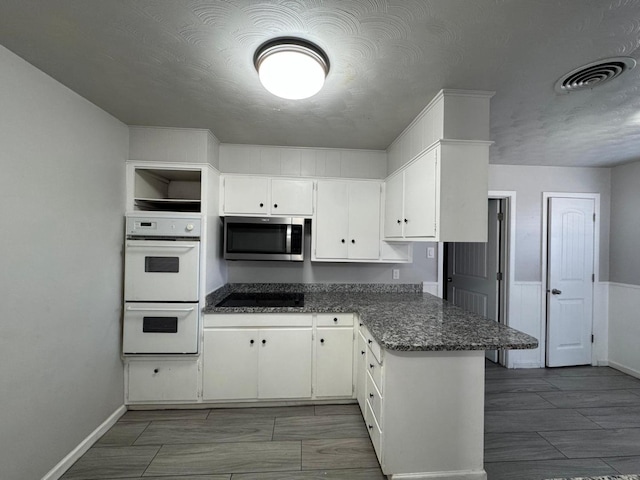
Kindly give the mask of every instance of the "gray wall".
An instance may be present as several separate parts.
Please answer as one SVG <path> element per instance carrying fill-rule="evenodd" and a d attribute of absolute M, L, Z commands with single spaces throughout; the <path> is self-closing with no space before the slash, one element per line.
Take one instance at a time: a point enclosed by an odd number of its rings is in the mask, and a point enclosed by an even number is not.
<path fill-rule="evenodd" d="M 0 217 L 2 221 L 0 277 L 2 331 L 0 341 L 0 474 L 3 480 L 31 480 L 41 478 L 123 403 L 123 369 L 120 357 L 120 333 L 122 260 L 121 256 L 125 192 L 124 184 L 128 142 L 128 129 L 112 117 L 0 46 L 0 199 Z"/>
<path fill-rule="evenodd" d="M 612 188 L 611 199 L 611 230 L 610 281 L 636 285 L 640 285 L 640 256 L 639 252 L 640 242 L 640 162 L 633 163 L 619 166 L 612 169 L 611 184 Z"/>
<path fill-rule="evenodd" d="M 580 168 L 500 165 L 489 165 L 489 190 L 503 190 L 516 191 L 516 232 L 515 281 L 541 281 L 542 215 L 543 211 L 542 198 L 543 192 L 588 193 L 601 193 L 600 244 L 600 281 L 607 281 L 609 277 L 609 217 L 611 190 L 611 174 L 608 168 Z"/>

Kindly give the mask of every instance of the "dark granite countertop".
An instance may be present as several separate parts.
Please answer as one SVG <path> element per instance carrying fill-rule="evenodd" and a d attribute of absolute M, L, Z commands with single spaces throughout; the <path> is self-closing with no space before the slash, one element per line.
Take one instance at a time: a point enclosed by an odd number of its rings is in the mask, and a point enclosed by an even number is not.
<path fill-rule="evenodd" d="M 551 479 L 548 480 L 640 480 L 640 475 L 631 474 L 633 475 L 616 475 L 608 476 L 586 477 L 559 478 Z"/>
<path fill-rule="evenodd" d="M 422 292 L 422 284 L 229 284 L 208 295 L 207 304 L 203 310 L 204 314 L 229 313 L 294 313 L 353 312 L 358 314 L 373 336 L 384 349 L 405 351 L 445 351 L 507 349 L 526 349 L 537 348 L 538 342 L 534 337 L 463 310 L 435 296 Z M 214 307 L 218 302 L 231 292 L 274 292 L 278 291 L 305 292 L 304 307 L 275 308 L 271 307 Z"/>

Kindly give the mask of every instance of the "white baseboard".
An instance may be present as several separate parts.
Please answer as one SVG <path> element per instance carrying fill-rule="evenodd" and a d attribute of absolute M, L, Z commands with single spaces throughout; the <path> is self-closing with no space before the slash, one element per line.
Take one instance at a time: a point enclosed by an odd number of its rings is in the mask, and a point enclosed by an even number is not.
<path fill-rule="evenodd" d="M 544 368 L 544 365 L 540 365 L 539 363 L 532 363 L 518 362 L 514 362 L 511 368 L 516 369 L 525 369 L 540 368 Z"/>
<path fill-rule="evenodd" d="M 607 362 L 609 367 L 613 368 L 629 375 L 638 378 L 640 378 L 640 371 L 636 370 L 637 369 L 630 368 L 613 361 L 610 360 Z"/>
<path fill-rule="evenodd" d="M 439 472 L 410 473 L 404 474 L 394 474 L 387 476 L 391 480 L 487 480 L 487 473 L 483 470 L 474 470 L 472 471 L 461 471 Z"/>
<path fill-rule="evenodd" d="M 126 406 L 122 405 L 117 409 L 101 424 L 92 432 L 77 446 L 55 466 L 46 474 L 42 478 L 42 480 L 57 480 L 96 442 L 125 414 L 127 410 Z"/>

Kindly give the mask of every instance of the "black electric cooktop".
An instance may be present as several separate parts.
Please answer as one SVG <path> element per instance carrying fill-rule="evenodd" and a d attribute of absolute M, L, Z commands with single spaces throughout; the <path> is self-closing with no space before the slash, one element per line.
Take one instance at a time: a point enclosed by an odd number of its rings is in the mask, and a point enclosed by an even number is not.
<path fill-rule="evenodd" d="M 216 304 L 216 307 L 304 307 L 304 293 L 232 293 Z"/>

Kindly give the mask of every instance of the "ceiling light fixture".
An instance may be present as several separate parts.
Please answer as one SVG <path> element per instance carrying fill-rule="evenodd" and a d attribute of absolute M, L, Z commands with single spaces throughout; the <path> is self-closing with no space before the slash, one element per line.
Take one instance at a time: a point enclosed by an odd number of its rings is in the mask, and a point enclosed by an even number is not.
<path fill-rule="evenodd" d="M 313 43 L 298 38 L 282 37 L 267 41 L 258 48 L 254 56 L 254 64 L 262 84 L 271 93 L 282 98 L 295 100 L 309 98 L 321 90 L 329 70 L 329 61 L 325 52 Z"/>

